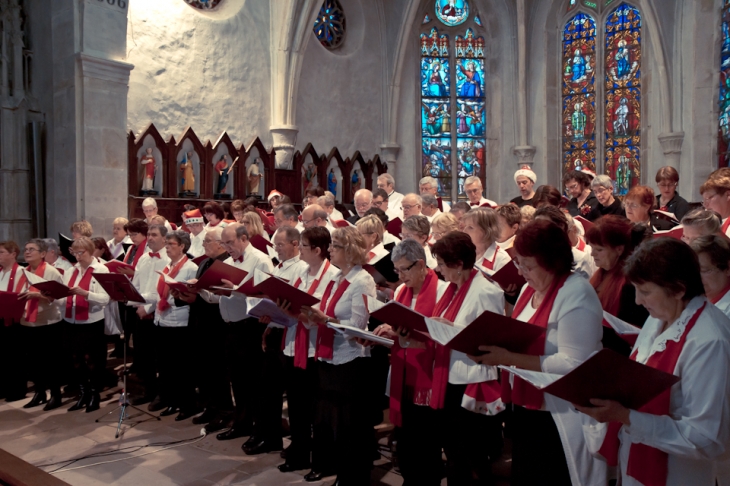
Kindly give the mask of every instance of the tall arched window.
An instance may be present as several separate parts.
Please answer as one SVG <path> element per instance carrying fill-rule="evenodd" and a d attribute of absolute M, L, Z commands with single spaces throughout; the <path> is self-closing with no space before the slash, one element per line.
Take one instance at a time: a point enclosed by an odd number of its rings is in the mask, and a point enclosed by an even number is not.
<path fill-rule="evenodd" d="M 435 177 L 439 184 L 439 193 L 443 198 L 465 199 L 464 180 L 472 174 L 484 178 L 486 136 L 484 51 L 485 39 L 477 34 L 481 21 L 466 0 L 436 0 L 434 10 L 424 14 L 420 36 L 421 55 L 420 59 L 421 105 L 422 175 Z"/>
<path fill-rule="evenodd" d="M 730 160 L 730 0 L 724 0 L 723 5 L 721 32 L 722 45 L 721 52 L 719 102 L 719 122 L 718 145 L 718 167 L 728 167 Z"/>
<path fill-rule="evenodd" d="M 563 171 L 586 168 L 609 175 L 615 183 L 615 193 L 623 195 L 633 186 L 640 184 L 641 172 L 641 17 L 637 8 L 625 3 L 610 9 L 606 8 L 614 1 L 609 0 L 599 3 L 583 0 L 580 4 L 581 10 L 587 7 L 594 12 L 576 12 L 565 24 L 562 35 L 563 49 L 562 83 L 563 91 L 562 117 L 563 135 Z M 592 13 L 602 18 L 603 32 L 598 30 Z M 603 89 L 597 91 L 594 79 L 604 79 Z M 568 6 L 569 12 L 579 6 L 577 2 L 571 1 Z"/>

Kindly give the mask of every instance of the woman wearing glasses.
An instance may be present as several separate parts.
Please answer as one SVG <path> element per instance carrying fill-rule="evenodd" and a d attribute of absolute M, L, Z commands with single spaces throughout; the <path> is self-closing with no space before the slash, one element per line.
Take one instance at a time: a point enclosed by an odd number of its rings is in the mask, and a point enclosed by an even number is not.
<path fill-rule="evenodd" d="M 721 234 L 721 229 L 722 223 L 719 215 L 714 211 L 703 208 L 700 208 L 689 211 L 681 220 L 681 224 L 683 229 L 682 241 L 689 244 L 701 236 L 717 235 Z"/>
<path fill-rule="evenodd" d="M 95 247 L 91 239 L 87 237 L 82 237 L 72 242 L 71 253 L 77 258 L 77 263 L 63 275 L 63 283 L 70 288 L 70 296 L 59 300 L 59 305 L 66 329 L 67 344 L 73 362 L 72 382 L 79 385 L 80 395 L 77 401 L 68 411 L 73 411 L 85 408 L 87 413 L 99 409 L 100 399 L 106 361 L 106 344 L 104 332 L 104 308 L 110 301 L 109 296 L 93 277 L 92 273 L 109 273 L 108 269 L 96 260 L 93 254 Z"/>
<path fill-rule="evenodd" d="M 591 178 L 584 172 L 574 170 L 566 173 L 563 178 L 563 183 L 568 194 L 572 197 L 567 206 L 568 211 L 571 216 L 584 216 L 598 206 L 598 201 L 591 188 Z"/>
<path fill-rule="evenodd" d="M 663 211 L 669 212 L 674 214 L 677 220 L 681 220 L 690 208 L 689 203 L 683 198 L 677 194 L 676 189 L 678 185 L 679 175 L 677 171 L 673 167 L 667 166 L 659 169 L 655 178 L 657 184 L 660 192 L 656 197 L 657 208 Z"/>
<path fill-rule="evenodd" d="M 656 202 L 653 190 L 647 186 L 635 186 L 629 190 L 625 197 L 623 202 L 627 218 L 634 224 L 641 224 L 653 231 L 662 231 L 672 229 L 676 224 L 665 218 L 657 216 L 654 212 Z"/>
<path fill-rule="evenodd" d="M 614 198 L 613 193 L 613 183 L 609 176 L 603 174 L 595 177 L 591 183 L 591 187 L 599 203 L 594 209 L 584 216 L 588 220 L 593 222 L 603 216 L 611 214 L 626 216 L 620 200 Z"/>
<path fill-rule="evenodd" d="M 353 339 L 334 331 L 326 323 L 337 323 L 366 330 L 369 317 L 363 296 L 375 297 L 375 283 L 371 275 L 361 267 L 367 260 L 366 241 L 355 227 L 337 228 L 332 234 L 332 243 L 329 249 L 332 264 L 340 269 L 326 287 L 320 303 L 313 307 L 302 307 L 301 320 L 318 325 L 315 359 L 318 360 L 319 394 L 315 417 L 313 445 L 313 471 L 305 477 L 310 481 L 318 480 L 327 473 L 319 468 L 325 463 L 334 465 L 339 480 L 342 484 L 366 486 L 370 484 L 370 471 L 372 464 L 372 423 L 368 418 L 372 401 L 367 384 L 370 379 L 368 375 L 370 350 Z"/>

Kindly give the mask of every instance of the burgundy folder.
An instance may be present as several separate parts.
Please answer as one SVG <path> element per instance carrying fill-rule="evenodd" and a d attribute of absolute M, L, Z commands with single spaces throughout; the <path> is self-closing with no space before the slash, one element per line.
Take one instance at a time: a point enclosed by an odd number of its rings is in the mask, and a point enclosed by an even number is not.
<path fill-rule="evenodd" d="M 221 286 L 223 278 L 235 284 L 239 284 L 249 273 L 231 265 L 216 260 L 203 274 L 197 282 L 197 283 L 191 286 L 193 288 L 199 290 L 206 290 L 214 286 Z"/>
<path fill-rule="evenodd" d="M 0 291 L 0 321 L 4 320 L 6 323 L 13 322 L 20 322 L 24 311 L 27 300 L 18 298 L 20 293 Z"/>
<path fill-rule="evenodd" d="M 93 276 L 99 284 L 109 295 L 112 300 L 122 302 L 132 302 L 145 303 L 145 299 L 141 296 L 128 277 L 122 274 L 110 273 L 93 273 Z"/>
<path fill-rule="evenodd" d="M 292 304 L 288 312 L 298 314 L 302 306 L 312 306 L 321 300 L 289 284 L 282 279 L 273 276 L 254 286 L 258 292 L 268 296 L 274 303 L 278 299 L 283 299 L 288 301 Z"/>

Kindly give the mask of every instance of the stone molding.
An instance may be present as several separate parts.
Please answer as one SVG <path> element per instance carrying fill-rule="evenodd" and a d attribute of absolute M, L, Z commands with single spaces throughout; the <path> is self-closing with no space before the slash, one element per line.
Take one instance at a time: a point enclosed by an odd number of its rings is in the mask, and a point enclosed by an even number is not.
<path fill-rule="evenodd" d="M 275 151 L 275 165 L 277 169 L 292 169 L 293 163 L 293 157 L 295 150 L 295 146 L 298 134 L 298 127 L 293 125 L 270 126 L 270 131 L 272 135 L 273 143 L 273 148 Z"/>
<path fill-rule="evenodd" d="M 658 139 L 661 145 L 664 156 L 668 155 L 681 154 L 681 150 L 685 134 L 684 132 L 672 132 L 670 133 L 663 133 L 658 135 Z"/>
<path fill-rule="evenodd" d="M 382 144 L 380 147 L 381 156 L 384 161 L 390 164 L 395 164 L 397 161 L 397 157 L 399 153 L 400 149 L 400 145 L 396 144 Z"/>
<path fill-rule="evenodd" d="M 513 148 L 513 153 L 518 159 L 518 166 L 525 164 L 532 165 L 534 160 L 534 156 L 536 152 L 536 147 L 527 145 L 525 146 L 517 146 Z"/>
<path fill-rule="evenodd" d="M 122 84 L 126 86 L 129 82 L 130 71 L 134 68 L 135 65 L 119 61 L 95 57 L 84 53 L 78 53 L 78 58 L 80 62 L 82 76 Z"/>

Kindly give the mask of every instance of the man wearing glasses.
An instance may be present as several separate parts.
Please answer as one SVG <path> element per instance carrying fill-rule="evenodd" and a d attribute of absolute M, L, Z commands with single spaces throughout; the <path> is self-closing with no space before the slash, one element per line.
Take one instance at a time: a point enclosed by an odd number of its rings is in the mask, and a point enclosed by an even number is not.
<path fill-rule="evenodd" d="M 389 198 L 385 190 L 377 188 L 373 192 L 372 207 L 382 210 L 387 216 L 389 221 L 391 221 L 397 218 L 403 219 L 403 214 L 399 210 L 395 209 L 390 205 Z"/>
<path fill-rule="evenodd" d="M 352 224 L 354 224 L 360 219 L 364 216 L 367 211 L 372 205 L 373 198 L 373 194 L 370 190 L 366 189 L 360 189 L 355 193 L 354 198 L 354 205 L 357 213 L 346 220 Z"/>

